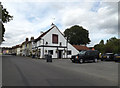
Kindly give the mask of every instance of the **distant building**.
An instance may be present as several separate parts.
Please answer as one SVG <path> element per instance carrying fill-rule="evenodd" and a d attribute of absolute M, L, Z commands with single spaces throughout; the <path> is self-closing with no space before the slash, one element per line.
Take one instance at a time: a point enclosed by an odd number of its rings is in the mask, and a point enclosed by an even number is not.
<path fill-rule="evenodd" d="M 21 44 L 22 50 L 21 48 L 22 54 L 22 56 L 27 56 L 27 52 L 28 52 L 27 48 L 28 38 L 24 39 L 26 40 Z"/>
<path fill-rule="evenodd" d="M 21 51 L 21 45 L 16 45 L 16 55 L 19 55 L 20 56 L 22 52 Z"/>
<path fill-rule="evenodd" d="M 31 56 L 32 54 L 32 42 L 34 41 L 34 37 L 31 37 L 30 41 L 27 42 L 26 52 L 26 56 Z"/>
<path fill-rule="evenodd" d="M 11 54 L 11 52 L 12 48 L 8 47 L 1 47 L 0 50 L 1 48 L 1 52 L 0 53 L 5 54 Z"/>

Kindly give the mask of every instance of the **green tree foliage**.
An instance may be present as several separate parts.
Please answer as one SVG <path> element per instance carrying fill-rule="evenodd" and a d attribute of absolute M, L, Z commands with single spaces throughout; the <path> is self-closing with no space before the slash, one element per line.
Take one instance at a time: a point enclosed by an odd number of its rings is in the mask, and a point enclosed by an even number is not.
<path fill-rule="evenodd" d="M 104 40 L 101 40 L 99 44 L 104 45 Z"/>
<path fill-rule="evenodd" d="M 104 40 L 101 40 L 100 43 L 95 45 L 94 48 L 102 53 L 104 53 L 104 48 L 105 44 L 104 46 Z"/>
<path fill-rule="evenodd" d="M 4 41 L 3 36 L 4 38 L 5 29 L 3 24 L 1 24 L 2 26 L 2 41 Z"/>
<path fill-rule="evenodd" d="M 105 41 L 101 40 L 100 43 L 95 45 L 94 47 L 95 49 L 100 51 L 102 53 L 120 53 L 120 39 L 115 38 L 117 37 L 113 37 L 111 38 L 108 40 L 107 40 L 106 44 L 102 43 Z"/>
<path fill-rule="evenodd" d="M 3 36 L 4 38 L 5 28 L 3 23 L 6 23 L 13 19 L 13 16 L 9 15 L 9 13 L 4 7 L 3 9 L 3 5 L 1 3 L 0 1 L 0 21 L 1 19 L 0 24 L 0 30 L 2 31 L 0 31 L 2 34 L 2 36 L 0 36 L 1 37 L 3 38 L 0 38 L 0 45 L 3 40 L 4 42 Z"/>
<path fill-rule="evenodd" d="M 76 26 L 72 26 L 72 27 L 67 29 L 64 31 L 65 37 L 67 37 L 70 43 L 73 44 L 77 45 L 86 44 L 84 45 L 89 44 L 90 41 L 89 36 L 89 32 L 81 26 L 75 25 Z"/>

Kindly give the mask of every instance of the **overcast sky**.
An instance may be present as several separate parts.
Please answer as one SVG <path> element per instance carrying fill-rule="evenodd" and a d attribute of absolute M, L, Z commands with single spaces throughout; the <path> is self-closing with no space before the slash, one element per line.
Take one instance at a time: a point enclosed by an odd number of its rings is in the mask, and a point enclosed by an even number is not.
<path fill-rule="evenodd" d="M 107 2 L 100 0 L 77 0 L 73 0 L 67 1 L 69 0 L 63 1 L 64 0 L 59 1 L 53 0 L 43 0 L 45 1 L 37 0 L 28 0 L 24 1 L 12 0 L 5 0 L 5 1 L 1 3 L 3 4 L 4 8 L 7 8 L 7 11 L 14 17 L 13 20 L 4 25 L 6 30 L 4 40 L 5 38 L 5 42 L 3 42 L 2 46 L 6 47 L 10 47 L 16 45 L 16 44 L 20 44 L 24 41 L 26 37 L 31 38 L 29 37 L 33 36 L 36 38 L 39 36 L 41 31 L 45 32 L 45 31 L 49 29 L 52 22 L 60 29 L 60 31 L 64 32 L 65 29 L 69 28 L 74 25 L 78 25 L 81 26 L 89 31 L 89 37 L 91 41 L 89 45 L 86 46 L 93 46 L 98 43 L 99 43 L 101 39 L 106 40 L 112 37 L 117 37 L 118 39 L 118 3 L 116 2 Z"/>

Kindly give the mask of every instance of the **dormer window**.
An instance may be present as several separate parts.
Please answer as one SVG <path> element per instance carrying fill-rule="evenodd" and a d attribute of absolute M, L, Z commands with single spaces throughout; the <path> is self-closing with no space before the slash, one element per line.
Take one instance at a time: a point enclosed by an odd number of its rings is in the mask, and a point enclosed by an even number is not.
<path fill-rule="evenodd" d="M 57 34 L 53 34 L 52 37 L 52 43 L 57 44 L 58 44 L 58 35 Z"/>

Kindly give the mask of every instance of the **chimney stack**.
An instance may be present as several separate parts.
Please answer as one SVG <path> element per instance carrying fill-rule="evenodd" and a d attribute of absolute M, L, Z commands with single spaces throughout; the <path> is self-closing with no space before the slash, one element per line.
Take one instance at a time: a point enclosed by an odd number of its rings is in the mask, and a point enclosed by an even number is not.
<path fill-rule="evenodd" d="M 31 37 L 31 41 L 34 41 L 34 37 Z"/>
<path fill-rule="evenodd" d="M 30 39 L 26 38 L 26 42 L 28 42 L 28 40 Z"/>

